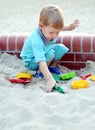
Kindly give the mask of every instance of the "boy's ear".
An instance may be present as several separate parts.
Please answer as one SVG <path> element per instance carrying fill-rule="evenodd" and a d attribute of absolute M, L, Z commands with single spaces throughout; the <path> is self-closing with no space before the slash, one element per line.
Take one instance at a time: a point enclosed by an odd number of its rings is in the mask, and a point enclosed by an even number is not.
<path fill-rule="evenodd" d="M 43 25 L 39 23 L 39 28 L 42 29 L 43 27 Z"/>

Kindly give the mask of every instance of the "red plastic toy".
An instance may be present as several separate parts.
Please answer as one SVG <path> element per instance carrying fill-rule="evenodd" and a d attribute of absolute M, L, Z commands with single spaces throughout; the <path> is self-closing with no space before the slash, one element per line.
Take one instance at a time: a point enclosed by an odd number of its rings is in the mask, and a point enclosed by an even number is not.
<path fill-rule="evenodd" d="M 31 79 L 24 78 L 20 79 L 16 79 L 10 78 L 12 79 L 6 79 L 12 83 L 19 83 L 24 84 L 32 82 L 31 81 Z"/>
<path fill-rule="evenodd" d="M 86 80 L 87 78 L 91 76 L 91 74 L 88 74 L 84 76 L 79 76 L 82 80 Z"/>

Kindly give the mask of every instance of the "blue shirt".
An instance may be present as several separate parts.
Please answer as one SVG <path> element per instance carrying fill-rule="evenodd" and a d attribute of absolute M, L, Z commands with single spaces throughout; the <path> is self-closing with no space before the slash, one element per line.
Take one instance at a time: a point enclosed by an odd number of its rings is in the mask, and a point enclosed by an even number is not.
<path fill-rule="evenodd" d="M 45 54 L 52 48 L 54 48 L 54 44 L 56 43 L 57 38 L 56 38 L 51 41 L 50 41 L 47 39 L 45 37 L 41 31 L 37 26 L 32 33 L 26 40 L 23 46 L 20 56 L 25 59 L 26 58 L 31 59 L 33 57 L 35 58 L 35 62 L 46 61 Z"/>

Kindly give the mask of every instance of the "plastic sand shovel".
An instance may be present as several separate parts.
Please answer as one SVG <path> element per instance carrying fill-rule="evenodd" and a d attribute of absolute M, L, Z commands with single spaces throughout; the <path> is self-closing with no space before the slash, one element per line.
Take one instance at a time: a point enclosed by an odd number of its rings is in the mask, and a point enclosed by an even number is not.
<path fill-rule="evenodd" d="M 61 87 L 59 86 L 54 86 L 53 89 L 54 89 L 61 93 L 65 94 L 65 93 Z"/>
<path fill-rule="evenodd" d="M 75 72 L 73 70 L 72 72 L 62 75 L 60 75 L 60 79 L 63 80 L 67 80 L 73 78 L 75 76 Z"/>
<path fill-rule="evenodd" d="M 91 74 L 88 74 L 84 76 L 79 76 L 81 79 L 86 80 L 89 76 L 90 78 Z"/>
<path fill-rule="evenodd" d="M 52 75 L 56 82 L 60 81 L 60 76 L 56 74 L 52 74 Z"/>

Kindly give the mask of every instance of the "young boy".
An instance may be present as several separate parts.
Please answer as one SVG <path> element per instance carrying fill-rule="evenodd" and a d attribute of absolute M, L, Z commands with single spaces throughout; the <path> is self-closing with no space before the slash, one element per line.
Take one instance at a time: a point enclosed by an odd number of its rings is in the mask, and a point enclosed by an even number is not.
<path fill-rule="evenodd" d="M 39 22 L 38 28 L 37 26 L 32 33 L 27 39 L 25 42 L 21 52 L 21 56 L 25 67 L 29 68 L 30 69 L 35 71 L 39 71 L 43 74 L 46 81 L 46 90 L 47 92 L 51 92 L 53 87 L 56 85 L 57 85 L 55 80 L 50 72 L 49 67 L 52 63 L 53 66 L 62 56 L 68 52 L 68 48 L 62 44 L 56 44 L 57 38 L 60 31 L 67 30 L 72 30 L 76 28 L 79 24 L 79 21 L 77 20 L 76 19 L 73 23 L 66 27 L 64 25 L 64 21 L 63 14 L 61 10 L 58 6 L 52 5 L 48 5 L 44 7 L 43 7 L 40 13 Z"/>

